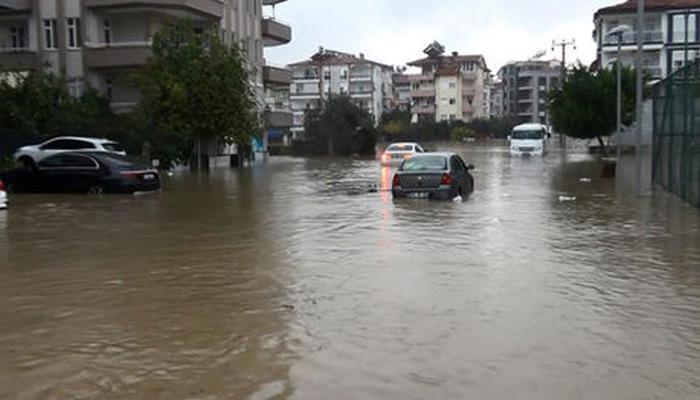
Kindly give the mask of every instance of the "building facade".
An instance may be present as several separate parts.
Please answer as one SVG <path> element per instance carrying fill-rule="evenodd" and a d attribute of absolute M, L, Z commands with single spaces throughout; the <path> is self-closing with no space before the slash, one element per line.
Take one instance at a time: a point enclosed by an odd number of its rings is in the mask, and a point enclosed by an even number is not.
<path fill-rule="evenodd" d="M 486 95 L 489 71 L 483 56 L 479 55 L 460 55 L 455 52 L 448 56 L 443 56 L 444 48 L 437 43 L 433 43 L 424 51 L 428 57 L 409 63 L 409 66 L 420 68 L 422 73 L 409 75 L 411 83 L 412 113 L 414 122 L 422 120 L 443 121 L 454 121 L 458 120 L 469 122 L 478 118 L 484 118 L 488 116 L 488 100 Z"/>
<path fill-rule="evenodd" d="M 411 82 L 409 76 L 402 71 L 397 71 L 392 76 L 393 94 L 390 102 L 388 105 L 388 109 L 393 110 L 407 111 L 410 109 L 411 101 Z"/>
<path fill-rule="evenodd" d="M 281 45 L 291 41 L 291 28 L 272 17 L 263 16 L 263 6 L 274 7 L 285 0 L 138 0 L 0 0 L 0 73 L 10 71 L 23 73 L 41 70 L 66 78 L 71 95 L 80 96 L 88 85 L 102 92 L 116 111 L 131 109 L 140 99 L 140 93 L 123 78 L 130 72 L 145 64 L 150 55 L 153 36 L 162 26 L 181 18 L 190 19 L 196 29 L 219 28 L 226 44 L 238 43 L 244 51 L 251 82 L 261 112 L 265 107 L 264 84 L 289 84 L 292 75 L 288 71 L 265 65 L 263 47 Z"/>
<path fill-rule="evenodd" d="M 501 118 L 504 116 L 503 107 L 503 99 L 504 93 L 503 86 L 503 82 L 499 80 L 493 82 L 490 88 L 490 110 L 489 118 Z"/>
<path fill-rule="evenodd" d="M 303 139 L 305 111 L 318 107 L 321 102 L 332 95 L 347 95 L 359 106 L 374 116 L 375 123 L 379 123 L 380 119 L 393 95 L 392 82 L 393 67 L 366 59 L 362 53 L 358 56 L 329 49 L 319 48 L 318 52 L 313 55 L 307 60 L 288 65 L 292 72 L 292 81 L 289 98 L 291 107 L 294 117 L 292 131 L 294 139 Z"/>
<path fill-rule="evenodd" d="M 557 61 L 547 61 L 532 60 L 528 61 L 509 63 L 501 68 L 498 74 L 502 87 L 502 114 L 516 119 L 520 123 L 539 123 L 548 125 L 550 121 L 548 109 L 550 91 L 559 86 L 562 75 L 561 63 Z"/>
<path fill-rule="evenodd" d="M 621 40 L 621 60 L 624 65 L 633 66 L 637 49 L 637 32 L 642 31 L 643 47 L 644 51 L 643 66 L 645 73 L 653 79 L 662 79 L 700 56 L 700 30 L 698 24 L 700 20 L 700 0 L 663 0 L 647 1 L 643 29 L 637 29 L 636 16 L 637 1 L 630 0 L 623 3 L 599 9 L 594 16 L 595 31 L 594 38 L 597 44 L 597 63 L 602 68 L 610 68 L 618 57 L 618 40 Z M 611 30 L 622 25 L 628 26 L 631 30 L 621 35 L 609 35 Z"/>

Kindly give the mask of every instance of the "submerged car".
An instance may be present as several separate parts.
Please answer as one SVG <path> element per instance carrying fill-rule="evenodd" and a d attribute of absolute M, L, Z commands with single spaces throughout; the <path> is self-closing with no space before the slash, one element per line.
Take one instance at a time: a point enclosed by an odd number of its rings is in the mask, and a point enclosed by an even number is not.
<path fill-rule="evenodd" d="M 5 186 L 4 182 L 0 179 L 0 210 L 6 209 L 7 207 L 7 195 L 5 190 Z"/>
<path fill-rule="evenodd" d="M 36 145 L 26 146 L 22 147 L 16 151 L 14 156 L 17 161 L 27 167 L 35 167 L 37 163 L 45 158 L 59 153 L 79 151 L 87 151 L 111 153 L 126 156 L 125 148 L 117 142 L 111 140 L 98 138 L 82 137 L 64 136 L 54 138 Z"/>
<path fill-rule="evenodd" d="M 466 164 L 460 156 L 454 153 L 426 153 L 418 154 L 402 163 L 393 178 L 392 187 L 393 198 L 424 198 L 450 200 L 458 196 L 465 196 L 474 191 L 474 179 L 470 172 L 475 166 Z"/>
<path fill-rule="evenodd" d="M 161 186 L 157 171 L 145 165 L 120 155 L 102 152 L 71 152 L 50 156 L 37 163 L 36 168 L 19 168 L 0 174 L 0 178 L 11 191 L 16 192 L 49 193 L 85 193 L 92 194 L 115 193 L 131 194 L 137 192 L 147 192 L 159 190 Z"/>
<path fill-rule="evenodd" d="M 380 160 L 383 165 L 388 166 L 394 164 L 399 164 L 405 160 L 412 157 L 417 154 L 425 153 L 425 150 L 417 143 L 395 143 L 388 146 L 386 150 L 382 154 Z"/>

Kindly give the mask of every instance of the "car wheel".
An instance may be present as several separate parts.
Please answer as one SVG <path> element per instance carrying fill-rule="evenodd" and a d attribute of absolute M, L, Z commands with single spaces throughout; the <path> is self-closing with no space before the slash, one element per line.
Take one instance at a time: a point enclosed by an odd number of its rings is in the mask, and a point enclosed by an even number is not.
<path fill-rule="evenodd" d="M 87 194 L 92 195 L 103 195 L 105 192 L 104 187 L 100 185 L 92 185 L 88 187 Z"/>

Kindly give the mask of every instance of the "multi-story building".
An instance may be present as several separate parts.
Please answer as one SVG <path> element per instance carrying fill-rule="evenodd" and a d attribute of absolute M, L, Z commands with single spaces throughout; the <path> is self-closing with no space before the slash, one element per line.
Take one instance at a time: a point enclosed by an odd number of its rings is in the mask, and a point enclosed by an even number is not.
<path fill-rule="evenodd" d="M 698 26 L 700 7 L 700 0 L 656 0 L 646 2 L 644 26 L 641 34 L 644 49 L 643 68 L 651 78 L 663 78 L 685 65 L 686 61 L 691 61 L 700 55 L 700 30 Z M 637 48 L 637 33 L 636 14 L 637 0 L 631 0 L 623 3 L 599 9 L 594 16 L 595 29 L 594 36 L 598 50 L 597 55 L 598 65 L 603 68 L 609 68 L 618 57 L 618 39 L 622 40 L 620 59 L 624 65 L 634 65 Z M 626 25 L 631 30 L 621 35 L 609 35 L 609 31 L 621 25 Z M 686 56 L 686 43 L 688 52 Z"/>
<path fill-rule="evenodd" d="M 130 109 L 140 100 L 140 93 L 124 78 L 131 71 L 145 64 L 151 53 L 151 45 L 154 34 L 164 25 L 179 18 L 189 18 L 196 29 L 215 27 L 220 30 L 226 44 L 239 43 L 244 51 L 251 77 L 250 82 L 262 111 L 264 104 L 264 84 L 288 84 L 292 75 L 287 71 L 264 65 L 263 48 L 288 43 L 291 39 L 291 28 L 272 17 L 263 17 L 263 6 L 273 6 L 285 0 L 25 0 L 0 0 L 0 72 L 9 71 L 25 72 L 43 70 L 65 78 L 73 95 L 79 96 L 88 84 L 106 95 L 115 110 Z"/>
<path fill-rule="evenodd" d="M 302 137 L 304 129 L 304 120 L 306 111 L 317 107 L 325 99 L 332 95 L 344 94 L 348 96 L 359 106 L 374 116 L 375 123 L 379 122 L 382 115 L 385 110 L 386 100 L 392 96 L 392 79 L 393 67 L 366 59 L 363 54 L 357 55 L 321 48 L 310 59 L 288 65 L 293 75 L 290 90 L 290 102 L 294 117 L 292 131 L 295 139 Z"/>
<path fill-rule="evenodd" d="M 406 111 L 410 110 L 411 100 L 411 82 L 409 76 L 400 70 L 392 74 L 393 95 L 388 109 Z"/>
<path fill-rule="evenodd" d="M 485 96 L 489 72 L 484 57 L 480 55 L 460 55 L 455 51 L 449 56 L 443 56 L 444 48 L 438 43 L 433 43 L 424 50 L 428 57 L 409 63 L 409 66 L 421 68 L 421 73 L 410 75 L 413 120 L 453 121 L 460 120 L 467 122 L 487 116 L 487 100 Z"/>
<path fill-rule="evenodd" d="M 500 118 L 504 116 L 503 107 L 503 97 L 504 93 L 502 81 L 494 81 L 490 88 L 490 118 Z"/>
<path fill-rule="evenodd" d="M 509 63 L 500 69 L 498 75 L 503 87 L 503 105 L 502 109 L 503 115 L 513 117 L 522 123 L 536 123 L 549 124 L 550 120 L 548 112 L 549 96 L 550 91 L 559 85 L 562 73 L 560 61 L 549 61 L 531 60 L 527 61 Z"/>

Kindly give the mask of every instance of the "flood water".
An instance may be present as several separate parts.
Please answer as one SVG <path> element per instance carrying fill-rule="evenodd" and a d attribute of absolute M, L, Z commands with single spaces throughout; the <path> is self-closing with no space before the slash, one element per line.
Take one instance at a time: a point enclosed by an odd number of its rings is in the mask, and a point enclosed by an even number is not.
<path fill-rule="evenodd" d="M 700 212 L 661 191 L 641 200 L 621 195 L 614 180 L 600 179 L 600 166 L 587 155 L 552 153 L 543 160 L 513 158 L 500 146 L 473 145 L 453 148 L 475 165 L 476 192 L 463 202 L 393 201 L 387 189 L 393 174 L 373 161 L 275 158 L 246 170 L 214 172 L 205 177 L 182 175 L 171 177 L 161 195 L 138 197 L 104 197 L 21 195 L 12 197 L 10 210 L 0 213 L 0 399 L 676 399 L 700 399 Z"/>

